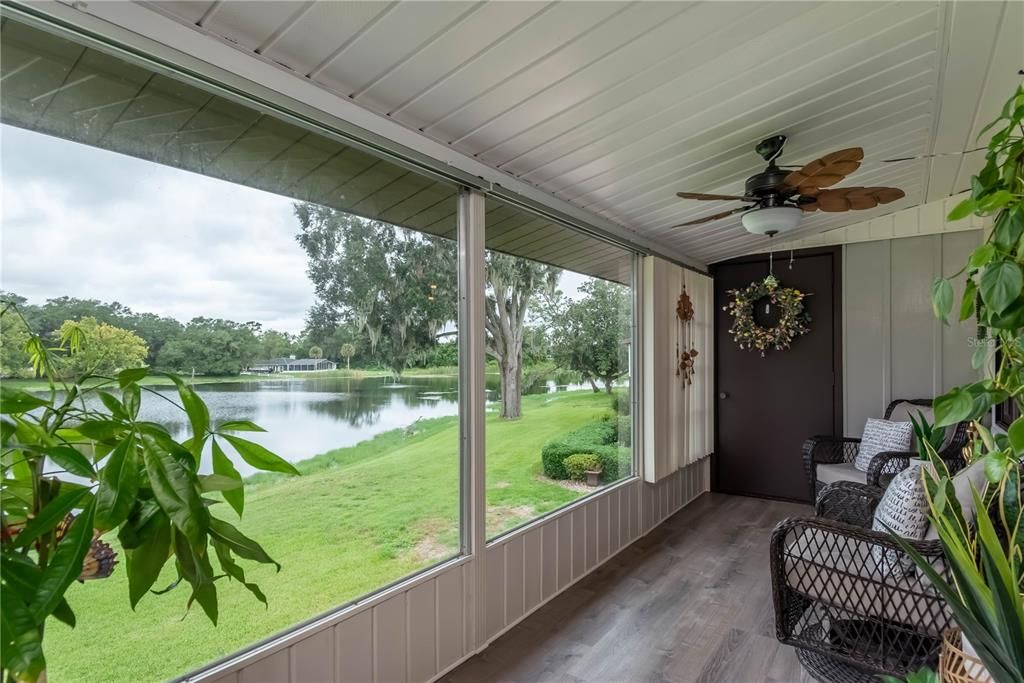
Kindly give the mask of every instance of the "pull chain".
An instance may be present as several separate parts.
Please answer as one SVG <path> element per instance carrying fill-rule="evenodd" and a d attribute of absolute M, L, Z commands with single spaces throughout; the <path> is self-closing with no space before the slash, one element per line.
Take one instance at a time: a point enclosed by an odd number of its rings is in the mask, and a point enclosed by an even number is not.
<path fill-rule="evenodd" d="M 769 251 L 769 276 L 773 276 L 773 251 Z M 766 300 L 765 313 L 767 316 L 770 312 L 770 303 Z"/>
<path fill-rule="evenodd" d="M 794 256 L 794 252 L 791 248 L 789 263 L 789 270 L 793 270 Z"/>

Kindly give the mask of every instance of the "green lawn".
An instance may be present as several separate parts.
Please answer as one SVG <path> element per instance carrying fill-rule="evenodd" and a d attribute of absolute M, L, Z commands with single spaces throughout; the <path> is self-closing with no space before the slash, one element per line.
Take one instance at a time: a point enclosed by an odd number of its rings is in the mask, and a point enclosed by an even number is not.
<path fill-rule="evenodd" d="M 249 485 L 241 528 L 259 541 L 284 567 L 278 575 L 266 567 L 246 569 L 251 579 L 259 582 L 271 605 L 266 609 L 238 585 L 220 581 L 220 625 L 214 629 L 198 609 L 185 615 L 186 588 L 144 598 L 135 614 L 129 607 L 123 570 L 108 579 L 73 585 L 67 596 L 79 620 L 74 631 L 57 622 L 48 627 L 46 641 L 50 681 L 82 683 L 162 680 L 180 674 L 364 594 L 458 552 L 458 423 L 452 416 L 417 424 L 412 435 L 398 429 L 349 448 L 336 450 L 301 463 L 302 477 L 259 476 Z M 487 461 L 488 529 L 492 535 L 573 500 L 580 494 L 539 478 L 542 444 L 609 412 L 608 395 L 575 392 L 523 397 L 523 418 L 514 422 L 502 421 L 492 414 L 487 419 Z M 216 513 L 231 520 L 233 513 L 224 505 Z"/>

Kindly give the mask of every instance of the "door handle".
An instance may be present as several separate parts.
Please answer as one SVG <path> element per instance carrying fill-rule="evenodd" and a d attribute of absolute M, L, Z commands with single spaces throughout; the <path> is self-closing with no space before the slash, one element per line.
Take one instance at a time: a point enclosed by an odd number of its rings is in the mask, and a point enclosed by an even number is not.
<path fill-rule="evenodd" d="M 720 400 L 724 400 L 728 398 L 728 394 L 725 392 L 720 392 L 718 396 Z"/>

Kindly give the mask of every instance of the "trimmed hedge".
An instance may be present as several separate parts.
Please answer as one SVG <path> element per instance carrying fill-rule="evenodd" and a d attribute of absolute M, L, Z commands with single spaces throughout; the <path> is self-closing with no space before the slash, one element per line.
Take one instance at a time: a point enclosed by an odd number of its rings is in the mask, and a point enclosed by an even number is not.
<path fill-rule="evenodd" d="M 602 467 L 602 481 L 616 481 L 623 473 L 627 472 L 631 462 L 631 453 L 629 448 L 619 446 L 619 421 L 603 420 L 588 424 L 560 438 L 552 440 L 545 445 L 541 454 L 544 474 L 553 479 L 568 479 L 569 475 L 565 467 L 564 460 L 571 455 L 580 454 L 592 454 L 600 460 Z"/>

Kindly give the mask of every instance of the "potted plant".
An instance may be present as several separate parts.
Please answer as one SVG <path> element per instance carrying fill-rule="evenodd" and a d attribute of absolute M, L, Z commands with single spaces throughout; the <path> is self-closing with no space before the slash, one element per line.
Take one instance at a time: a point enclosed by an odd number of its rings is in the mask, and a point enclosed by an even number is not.
<path fill-rule="evenodd" d="M 595 455 L 587 453 L 581 453 L 568 456 L 564 461 L 565 470 L 571 479 L 578 481 L 585 481 L 588 486 L 595 487 L 600 485 L 600 479 L 603 469 L 600 459 Z"/>
<path fill-rule="evenodd" d="M 935 426 L 941 427 L 972 419 L 976 436 L 971 444 L 972 458 L 983 458 L 987 484 L 985 492 L 973 491 L 977 522 L 969 524 L 958 502 L 946 467 L 928 441 L 924 445 L 935 468 L 935 476 L 926 476 L 931 518 L 943 547 L 952 581 L 947 580 L 899 537 L 895 537 L 935 587 L 943 594 L 963 635 L 964 650 L 973 650 L 988 672 L 970 671 L 977 680 L 988 674 L 997 682 L 1024 683 L 1024 538 L 1022 507 L 1021 460 L 1024 455 L 1024 418 L 1017 418 L 1005 433 L 993 434 L 979 422 L 996 405 L 1010 399 L 1024 410 L 1024 238 L 1024 89 L 1019 87 L 1000 112 L 999 118 L 982 131 L 992 131 L 983 170 L 971 179 L 971 195 L 951 211 L 949 220 L 958 220 L 971 215 L 994 216 L 993 228 L 985 242 L 973 252 L 964 268 L 953 277 L 965 276 L 965 290 L 958 310 L 961 322 L 975 314 L 979 331 L 972 362 L 976 370 L 995 360 L 995 366 L 989 377 L 945 393 L 934 401 Z M 933 285 L 932 300 L 936 315 L 945 322 L 954 305 L 951 280 L 939 277 Z"/>
<path fill-rule="evenodd" d="M 260 545 L 229 522 L 221 508 L 230 507 L 240 518 L 244 508 L 244 482 L 233 462 L 235 455 L 256 469 L 299 474 L 291 464 L 238 433 L 264 431 L 254 423 L 242 420 L 212 423 L 207 405 L 189 385 L 175 375 L 164 375 L 176 387 L 177 401 L 155 391 L 143 381 L 152 373 L 146 368 L 127 368 L 113 376 L 87 374 L 61 382 L 63 365 L 90 343 L 78 324 L 63 326 L 56 347 L 32 333 L 24 347 L 37 375 L 45 378 L 47 389 L 42 395 L 0 384 L 0 418 L 2 478 L 0 556 L 0 609 L 2 613 L 2 668 L 5 682 L 45 681 L 44 643 L 47 623 L 54 618 L 74 628 L 76 617 L 64 596 L 76 581 L 105 578 L 119 568 L 127 574 L 129 602 L 133 608 L 150 592 L 165 565 L 173 559 L 178 581 L 191 587 L 187 605 L 197 603 L 215 625 L 218 618 L 217 579 L 237 580 L 261 602 L 267 602 L 258 585 L 247 581 L 240 559 L 279 566 Z M 173 402 L 190 423 L 190 438 L 178 442 L 164 426 L 138 418 L 144 396 Z M 21 316 L 14 303 L 4 303 L 0 315 Z M 115 534 L 122 550 L 122 559 L 104 538 Z M 212 474 L 201 474 L 201 463 L 211 464 Z"/>

